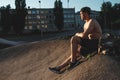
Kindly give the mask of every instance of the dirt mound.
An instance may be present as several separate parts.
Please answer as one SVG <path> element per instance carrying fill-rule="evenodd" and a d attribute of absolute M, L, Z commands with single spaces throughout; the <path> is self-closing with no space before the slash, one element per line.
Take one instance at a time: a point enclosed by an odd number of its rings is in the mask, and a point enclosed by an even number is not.
<path fill-rule="evenodd" d="M 120 80 L 120 64 L 111 58 L 112 57 L 101 55 L 96 55 L 87 61 L 81 64 L 74 69 L 70 71 L 66 72 L 62 74 L 57 74 L 53 73 L 50 71 L 48 69 L 49 66 L 55 66 L 59 64 L 63 61 L 64 61 L 66 57 L 70 55 L 69 42 L 68 40 L 51 40 L 53 41 L 48 41 L 34 42 L 22 45 L 16 46 L 9 48 L 5 48 L 7 49 L 0 50 L 0 80 Z"/>

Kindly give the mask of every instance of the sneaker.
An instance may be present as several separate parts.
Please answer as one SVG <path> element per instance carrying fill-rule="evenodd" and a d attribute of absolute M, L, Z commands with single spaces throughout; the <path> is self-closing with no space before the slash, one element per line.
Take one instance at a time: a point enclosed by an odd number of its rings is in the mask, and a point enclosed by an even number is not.
<path fill-rule="evenodd" d="M 77 61 L 73 63 L 71 62 L 70 61 L 69 68 L 68 66 L 67 70 L 70 70 L 80 64 L 80 63 L 81 62 Z"/>
<path fill-rule="evenodd" d="M 51 68 L 53 67 L 49 67 L 49 71 L 50 70 L 55 73 L 60 74 L 61 74 L 61 73 L 60 69 L 58 69 L 55 67 Z"/>

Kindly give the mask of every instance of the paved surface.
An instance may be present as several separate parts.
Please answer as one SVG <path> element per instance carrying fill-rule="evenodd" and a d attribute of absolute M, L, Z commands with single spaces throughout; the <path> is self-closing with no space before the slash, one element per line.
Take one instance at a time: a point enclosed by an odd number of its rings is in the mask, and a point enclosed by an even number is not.
<path fill-rule="evenodd" d="M 48 40 L 60 38 L 62 38 L 74 35 L 74 34 L 79 31 L 76 30 L 73 30 L 69 31 L 61 32 L 48 34 L 43 34 L 43 36 L 40 35 L 42 34 L 32 35 L 22 36 L 12 37 L 4 38 L 8 40 L 19 41 L 31 42 L 35 41 Z"/>

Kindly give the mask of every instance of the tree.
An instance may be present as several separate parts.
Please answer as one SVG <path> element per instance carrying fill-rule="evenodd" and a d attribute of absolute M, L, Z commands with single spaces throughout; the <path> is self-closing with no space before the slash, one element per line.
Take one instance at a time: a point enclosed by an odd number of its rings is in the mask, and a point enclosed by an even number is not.
<path fill-rule="evenodd" d="M 118 3 L 114 4 L 114 6 L 112 8 L 112 16 L 111 14 L 112 18 L 112 29 L 114 29 L 119 30 L 120 28 L 120 2 L 119 4 Z"/>
<path fill-rule="evenodd" d="M 11 24 L 10 11 L 10 7 L 11 9 L 10 5 L 10 4 L 5 7 L 7 8 L 3 7 L 0 9 L 2 9 L 1 12 L 1 21 L 2 29 L 2 33 L 3 33 L 7 34 L 10 30 L 11 28 Z"/>
<path fill-rule="evenodd" d="M 25 18 L 27 14 L 27 12 L 25 0 L 15 0 L 15 5 L 16 7 L 14 17 L 15 21 L 14 19 L 15 22 L 13 23 L 15 23 L 13 29 L 14 27 L 15 32 L 19 34 L 23 32 L 25 24 Z"/>
<path fill-rule="evenodd" d="M 55 24 L 57 28 L 57 29 L 61 31 L 63 29 L 64 23 L 64 18 L 63 11 L 62 2 L 59 0 L 58 1 L 56 0 L 54 4 L 54 12 L 55 20 Z"/>
<path fill-rule="evenodd" d="M 120 2 L 119 4 L 118 3 L 114 4 L 114 6 L 112 8 L 113 11 L 112 12 L 114 21 L 115 20 L 120 19 Z"/>
<path fill-rule="evenodd" d="M 101 10 L 104 17 L 104 22 L 106 23 L 107 29 L 111 29 L 109 30 L 116 29 L 120 29 L 120 24 L 119 26 L 120 22 L 120 3 L 115 3 L 113 7 L 111 3 L 112 2 L 104 2 L 102 5 Z M 105 26 L 104 25 L 104 27 L 105 27 Z"/>
<path fill-rule="evenodd" d="M 104 2 L 102 5 L 101 10 L 103 15 L 104 21 L 104 26 L 106 29 L 110 29 L 111 25 L 111 18 L 112 6 L 111 2 L 107 1 L 109 2 Z"/>

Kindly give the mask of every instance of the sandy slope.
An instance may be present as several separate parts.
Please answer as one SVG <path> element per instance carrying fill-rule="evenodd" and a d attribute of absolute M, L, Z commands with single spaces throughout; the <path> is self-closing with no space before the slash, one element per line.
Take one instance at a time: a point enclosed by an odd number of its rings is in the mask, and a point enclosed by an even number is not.
<path fill-rule="evenodd" d="M 27 44 L 17 46 L 5 49 L 0 51 L 0 80 L 120 80 L 120 63 L 117 62 L 109 57 L 110 56 L 97 55 L 85 62 L 81 64 L 74 69 L 65 73 L 61 74 L 56 74 L 49 71 L 48 68 L 50 66 L 55 66 L 59 64 L 69 55 L 70 55 L 69 45 L 69 41 L 67 40 L 55 40 L 51 41 L 47 41 L 35 42 Z"/>

